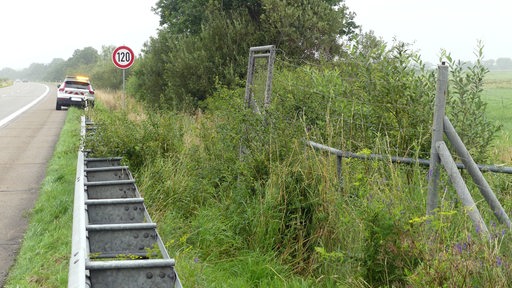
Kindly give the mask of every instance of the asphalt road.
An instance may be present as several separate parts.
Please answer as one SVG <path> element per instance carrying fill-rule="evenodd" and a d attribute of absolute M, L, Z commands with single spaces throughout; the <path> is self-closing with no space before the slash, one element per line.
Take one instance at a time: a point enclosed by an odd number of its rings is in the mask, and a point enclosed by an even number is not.
<path fill-rule="evenodd" d="M 52 155 L 67 113 L 63 111 L 55 111 L 55 103 L 56 87 L 35 83 L 17 83 L 13 86 L 0 89 L 0 287 L 2 286 L 9 269 L 14 260 L 28 223 L 27 213 L 33 206 L 38 196 L 41 183 L 45 176 L 47 164 Z"/>

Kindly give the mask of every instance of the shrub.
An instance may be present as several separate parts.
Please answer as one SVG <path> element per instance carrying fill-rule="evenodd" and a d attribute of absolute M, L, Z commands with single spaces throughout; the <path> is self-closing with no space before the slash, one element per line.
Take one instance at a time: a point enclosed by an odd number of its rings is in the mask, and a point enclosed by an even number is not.
<path fill-rule="evenodd" d="M 472 156 L 476 161 L 480 163 L 488 159 L 490 147 L 497 133 L 501 129 L 500 125 L 491 122 L 486 116 L 486 111 L 487 105 L 482 99 L 482 95 L 485 75 L 490 71 L 485 66 L 483 62 L 483 46 L 480 42 L 475 53 L 477 60 L 473 65 L 459 61 L 455 61 L 445 50 L 442 54 L 446 57 L 450 72 L 450 84 L 447 102 L 447 113 L 457 132 L 467 147 Z"/>

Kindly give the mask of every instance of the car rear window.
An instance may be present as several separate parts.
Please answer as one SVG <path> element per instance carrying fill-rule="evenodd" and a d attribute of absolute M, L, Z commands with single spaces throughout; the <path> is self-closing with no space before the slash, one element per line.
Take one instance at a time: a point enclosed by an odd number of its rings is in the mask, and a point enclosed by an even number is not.
<path fill-rule="evenodd" d="M 76 81 L 66 81 L 66 88 L 81 89 L 88 89 L 89 85 L 88 83 Z"/>

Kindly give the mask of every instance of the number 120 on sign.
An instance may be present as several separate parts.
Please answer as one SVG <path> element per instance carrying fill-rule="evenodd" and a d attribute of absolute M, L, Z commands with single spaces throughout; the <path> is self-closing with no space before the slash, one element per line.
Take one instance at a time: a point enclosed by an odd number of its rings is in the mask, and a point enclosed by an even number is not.
<path fill-rule="evenodd" d="M 129 68 L 133 64 L 135 56 L 131 48 L 130 48 L 126 46 L 119 46 L 113 51 L 112 56 L 112 60 L 115 65 L 116 66 L 121 69 L 125 69 Z"/>

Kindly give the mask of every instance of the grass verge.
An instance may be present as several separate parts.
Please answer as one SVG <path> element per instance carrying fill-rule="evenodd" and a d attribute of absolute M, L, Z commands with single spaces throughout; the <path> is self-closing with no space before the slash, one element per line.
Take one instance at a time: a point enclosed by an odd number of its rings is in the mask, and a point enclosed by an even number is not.
<path fill-rule="evenodd" d="M 12 81 L 7 79 L 0 79 L 0 88 L 1 88 L 5 87 L 10 86 L 12 85 Z"/>
<path fill-rule="evenodd" d="M 485 90 L 484 90 L 482 99 L 487 103 L 487 117 L 491 120 L 496 122 L 502 125 L 502 129 L 498 134 L 494 146 L 493 157 L 499 164 L 512 165 L 512 141 L 511 137 L 512 129 L 512 115 L 510 112 L 512 108 L 512 71 L 496 71 L 489 73 L 486 78 Z"/>
<path fill-rule="evenodd" d="M 15 263 L 11 268 L 4 287 L 67 287 L 68 269 L 71 247 L 71 235 L 73 208 L 73 195 L 77 153 L 79 145 L 79 130 L 81 110 L 75 109 L 69 109 L 68 114 L 53 156 L 48 165 L 46 177 L 41 186 L 39 197 L 33 209 L 29 214 L 30 222 Z"/>
<path fill-rule="evenodd" d="M 108 122 L 101 130 L 113 129 L 104 140 L 113 141 L 109 153 L 115 150 L 118 156 L 125 156 L 139 168 L 136 178 L 149 210 L 170 253 L 177 261 L 177 270 L 185 287 L 375 287 L 379 286 L 438 287 L 486 286 L 508 287 L 512 268 L 510 232 L 491 220 L 493 238 L 490 242 L 477 239 L 474 231 L 447 180 L 443 180 L 444 192 L 439 218 L 433 219 L 433 232 L 425 229 L 426 171 L 416 167 L 408 169 L 388 163 L 345 160 L 345 183 L 342 192 L 332 183 L 335 167 L 320 156 L 303 152 L 303 147 L 285 158 L 279 149 L 270 150 L 268 164 L 266 158 L 256 158 L 238 169 L 238 160 L 229 159 L 234 149 L 228 145 L 228 125 L 208 115 L 185 116 L 172 114 L 166 115 L 135 109 L 131 101 L 126 104 L 130 113 L 121 112 L 118 97 L 111 101 L 105 98 L 92 113 Z M 62 287 L 66 285 L 70 249 L 73 181 L 78 141 L 79 110 L 70 110 L 62 135 L 48 170 L 38 203 L 30 215 L 31 223 L 17 261 L 10 274 L 6 287 Z M 490 118 L 504 124 L 504 133 L 497 138 L 497 157 L 510 146 L 507 108 L 510 104 L 508 78 L 501 74 L 491 76 L 484 95 Z M 490 176 L 490 181 L 508 211 L 512 204 L 511 189 L 506 176 Z M 245 175 L 264 180 L 248 187 L 242 186 Z M 484 208 L 485 219 L 492 219 L 492 211 Z M 269 176 L 250 173 L 267 169 Z M 373 149 L 385 149 L 386 145 L 374 145 Z M 476 196 L 477 203 L 483 202 L 480 196 Z M 273 145 L 281 139 L 272 138 Z"/>
<path fill-rule="evenodd" d="M 468 219 L 447 179 L 443 178 L 443 199 L 438 218 L 430 219 L 433 229 L 428 231 L 424 215 L 428 171 L 419 167 L 406 167 L 380 161 L 344 160 L 344 184 L 341 190 L 335 178 L 335 160 L 302 148 L 301 142 L 289 146 L 279 142 L 290 140 L 275 134 L 266 142 L 250 146 L 252 153 L 240 163 L 238 156 L 235 121 L 223 114 L 224 118 L 209 111 L 203 114 L 189 115 L 148 111 L 138 116 L 100 104 L 94 111 L 95 121 L 101 128 L 94 142 L 107 153 L 119 153 L 126 157 L 136 175 L 138 186 L 171 256 L 177 260 L 177 270 L 184 285 L 196 287 L 454 287 L 490 285 L 494 287 L 506 287 L 511 275 L 509 233 L 491 220 L 493 238 L 491 242 L 480 238 Z M 368 153 L 391 154 L 385 143 L 378 138 Z M 499 184 L 507 208 L 509 191 L 501 177 L 494 177 L 492 184 Z M 489 209 L 480 208 L 486 219 L 493 219 Z M 246 146 L 265 137 L 254 137 Z M 481 203 L 483 198 L 477 195 L 476 202 Z M 284 152 L 283 146 L 294 150 Z M 257 148 L 268 146 L 267 150 Z"/>

